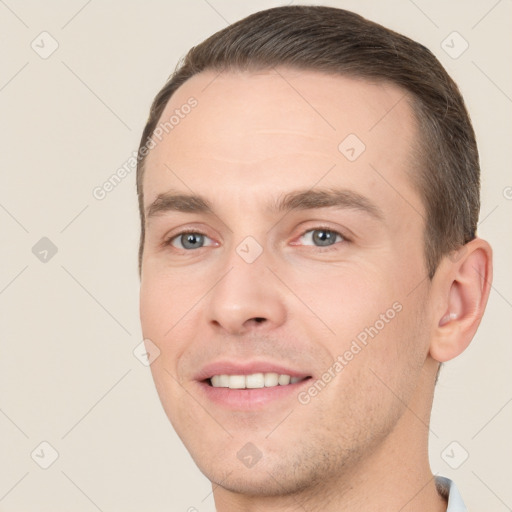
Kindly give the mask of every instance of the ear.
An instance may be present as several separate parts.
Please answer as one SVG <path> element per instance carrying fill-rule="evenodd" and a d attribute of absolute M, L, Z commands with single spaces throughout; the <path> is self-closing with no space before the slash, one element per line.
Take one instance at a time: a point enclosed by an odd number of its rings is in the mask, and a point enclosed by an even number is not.
<path fill-rule="evenodd" d="M 473 338 L 482 318 L 486 306 L 492 283 L 492 250 L 489 244 L 484 240 L 476 238 L 448 256 L 444 257 L 438 269 L 440 271 L 435 284 L 437 302 L 440 306 L 433 319 L 436 323 L 430 345 L 430 354 L 433 359 L 439 362 L 445 362 L 461 354 L 467 347 Z"/>

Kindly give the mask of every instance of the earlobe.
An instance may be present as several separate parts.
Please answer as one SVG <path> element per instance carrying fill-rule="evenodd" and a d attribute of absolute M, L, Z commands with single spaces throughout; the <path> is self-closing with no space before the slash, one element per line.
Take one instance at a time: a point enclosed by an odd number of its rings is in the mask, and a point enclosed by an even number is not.
<path fill-rule="evenodd" d="M 445 257 L 442 263 L 442 273 L 440 279 L 445 282 L 438 283 L 438 287 L 443 296 L 439 300 L 447 306 L 435 320 L 437 324 L 430 345 L 430 354 L 436 361 L 444 362 L 454 358 L 465 350 L 474 336 L 483 315 L 489 295 L 492 279 L 492 250 L 489 244 L 484 240 L 477 238 L 466 244 L 461 252 L 462 256 L 457 259 Z"/>

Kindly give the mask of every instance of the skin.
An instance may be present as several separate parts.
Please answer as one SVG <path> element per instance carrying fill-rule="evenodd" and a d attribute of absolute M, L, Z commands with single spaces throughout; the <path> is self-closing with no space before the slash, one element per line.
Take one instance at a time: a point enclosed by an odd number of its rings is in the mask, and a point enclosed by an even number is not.
<path fill-rule="evenodd" d="M 217 511 L 444 511 L 447 503 L 437 493 L 428 460 L 428 427 L 438 364 L 457 356 L 467 347 L 477 328 L 486 305 L 491 279 L 491 248 L 477 237 L 455 256 L 443 258 L 432 281 L 428 279 L 423 250 L 425 207 L 409 175 L 416 162 L 412 149 L 418 136 L 417 124 L 404 92 L 392 84 L 377 84 L 345 77 L 282 68 L 262 72 L 199 73 L 181 86 L 169 102 L 161 119 L 166 119 L 193 95 L 199 105 L 149 153 L 143 184 L 146 209 L 162 194 L 171 191 L 204 196 L 212 203 L 215 213 L 165 211 L 147 218 L 141 280 L 140 309 L 143 334 L 162 351 L 150 367 L 164 410 L 196 463 L 213 485 Z M 317 380 L 351 345 L 353 339 L 397 302 L 403 309 L 305 406 L 293 395 L 253 411 L 233 411 L 211 404 L 201 392 L 195 372 L 212 360 L 270 360 L 303 371 Z M 337 186 L 363 195 L 383 213 L 380 220 L 360 209 L 331 207 L 276 213 L 266 211 L 268 201 L 299 189 L 316 190 Z M 352 163 L 337 148 L 347 134 L 357 134 L 367 149 Z M 252 263 L 246 263 L 235 249 L 249 235 L 262 247 L 262 254 Z M 203 247 L 185 250 L 177 233 L 195 228 L 206 235 Z M 250 469 L 237 458 L 237 452 L 250 441 L 262 456 Z M 341 234 L 324 252 L 312 236 L 327 228 Z"/>

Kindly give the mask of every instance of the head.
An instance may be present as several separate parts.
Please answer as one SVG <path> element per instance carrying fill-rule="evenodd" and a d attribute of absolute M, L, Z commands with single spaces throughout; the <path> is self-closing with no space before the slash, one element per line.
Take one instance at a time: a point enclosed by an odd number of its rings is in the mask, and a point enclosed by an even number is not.
<path fill-rule="evenodd" d="M 479 210 L 479 164 L 474 132 L 459 89 L 432 53 L 422 45 L 355 14 L 326 6 L 289 6 L 260 11 L 220 31 L 190 50 L 153 102 L 140 144 L 137 183 L 141 222 L 139 265 L 141 276 L 141 317 L 144 336 L 161 351 L 150 367 L 165 411 L 201 470 L 214 482 L 234 492 L 276 494 L 291 491 L 368 466 L 406 431 L 425 441 L 434 384 L 440 363 L 458 355 L 468 345 L 480 321 L 489 291 L 491 251 L 487 243 L 475 236 Z M 253 406 L 236 402 L 228 406 L 209 384 L 211 375 L 231 373 L 244 360 L 254 368 L 277 367 L 301 379 L 272 401 L 251 390 L 234 392 L 253 397 Z M 244 464 L 245 451 L 256 464 Z"/>

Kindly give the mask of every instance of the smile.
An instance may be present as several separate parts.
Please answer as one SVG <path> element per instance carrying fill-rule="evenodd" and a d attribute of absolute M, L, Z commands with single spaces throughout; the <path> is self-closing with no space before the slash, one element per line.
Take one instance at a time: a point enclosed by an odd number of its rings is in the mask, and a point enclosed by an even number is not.
<path fill-rule="evenodd" d="M 217 375 L 213 375 L 209 380 L 210 385 L 217 388 L 244 389 L 253 389 L 283 386 L 296 383 L 306 379 L 308 377 L 293 377 L 289 375 L 271 372 L 266 373 L 256 373 L 245 375 L 231 375 L 225 374 Z"/>

